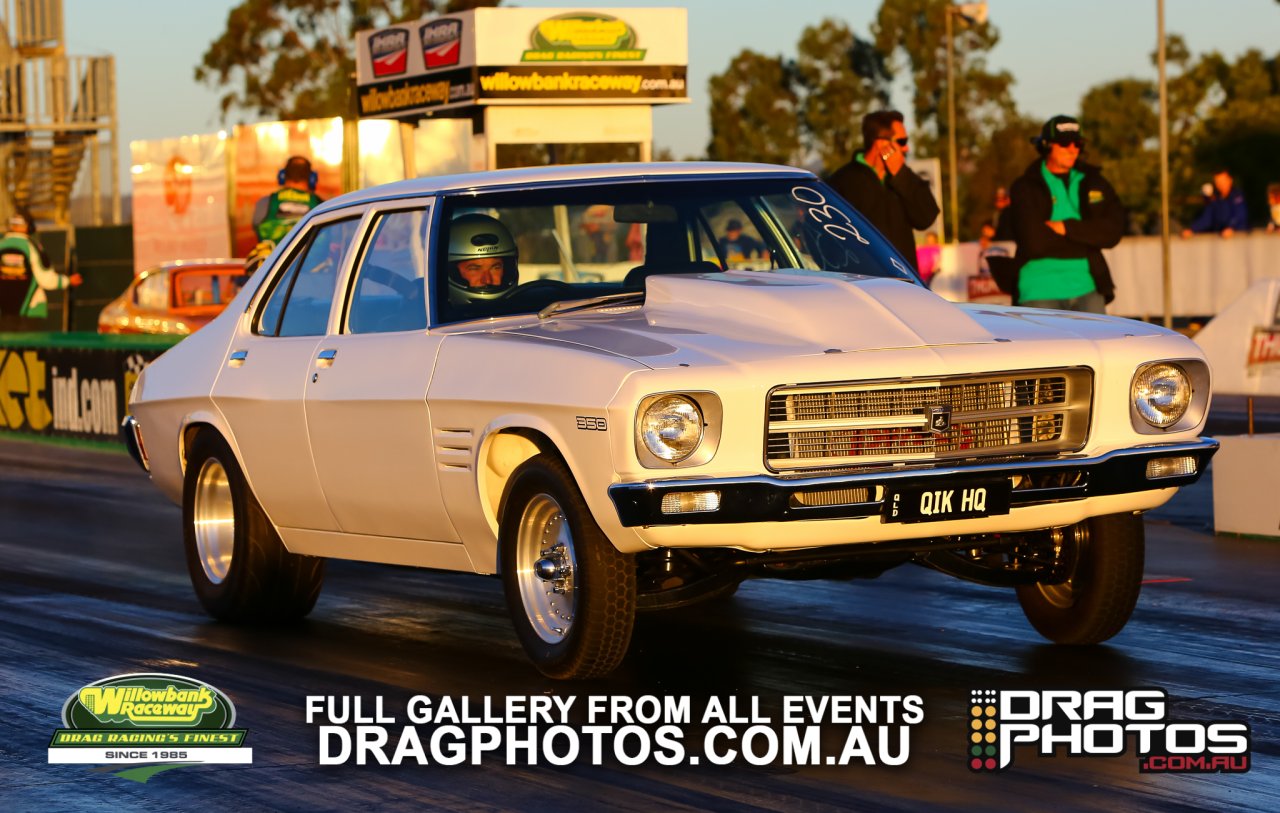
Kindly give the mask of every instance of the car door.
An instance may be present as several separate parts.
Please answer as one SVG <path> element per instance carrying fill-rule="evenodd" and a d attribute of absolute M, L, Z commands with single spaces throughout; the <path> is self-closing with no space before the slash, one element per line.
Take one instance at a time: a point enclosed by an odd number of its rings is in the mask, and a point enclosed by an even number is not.
<path fill-rule="evenodd" d="M 427 331 L 426 275 L 431 201 L 397 202 L 395 208 L 373 213 L 359 255 L 354 262 L 342 308 L 331 332 L 315 347 L 306 389 L 306 419 L 315 465 L 325 496 L 342 532 L 449 543 L 459 541 L 440 498 L 426 395 L 441 338 Z"/>
<path fill-rule="evenodd" d="M 304 396 L 314 354 L 327 330 L 337 282 L 360 217 L 340 214 L 312 224 L 288 259 L 280 264 L 250 320 L 242 320 L 213 389 L 213 401 L 229 423 L 254 494 L 275 524 L 286 527 L 337 531 L 337 523 L 327 506 L 312 460 L 306 425 Z"/>

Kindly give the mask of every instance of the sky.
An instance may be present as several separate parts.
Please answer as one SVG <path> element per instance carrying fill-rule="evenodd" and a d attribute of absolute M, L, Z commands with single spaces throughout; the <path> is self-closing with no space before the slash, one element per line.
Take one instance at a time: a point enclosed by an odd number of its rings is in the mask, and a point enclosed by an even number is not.
<path fill-rule="evenodd" d="M 243 114 L 224 121 L 219 109 L 217 89 L 195 81 L 193 72 L 205 50 L 225 27 L 226 15 L 236 0 L 206 0 L 176 3 L 171 0 L 63 0 L 67 49 L 70 55 L 114 54 L 116 59 L 121 149 L 121 181 L 128 192 L 128 142 L 216 131 L 243 120 Z M 989 0 L 989 20 L 1000 32 L 1000 43 L 989 53 L 990 68 L 1008 70 L 1016 79 L 1012 92 L 1020 109 L 1039 119 L 1077 110 L 1082 93 L 1099 82 L 1128 76 L 1156 78 L 1150 58 L 1156 43 L 1156 0 Z M 649 0 L 612 0 L 590 8 L 663 7 L 683 5 L 689 9 L 689 104 L 655 108 L 655 147 L 671 149 L 676 157 L 703 155 L 709 136 L 707 83 L 711 75 L 723 71 L 737 52 L 747 47 L 763 54 L 791 56 L 803 28 L 836 17 L 866 39 L 880 0 L 688 0 L 684 4 Z M 1253 47 L 1270 56 L 1280 50 L 1280 4 L 1273 0 L 1166 0 L 1166 30 L 1184 36 L 1193 54 L 1216 50 L 1231 58 Z M 509 6 L 579 9 L 583 4 L 556 0 L 506 0 Z M 904 93 L 893 100 L 898 107 L 909 108 L 910 99 Z"/>

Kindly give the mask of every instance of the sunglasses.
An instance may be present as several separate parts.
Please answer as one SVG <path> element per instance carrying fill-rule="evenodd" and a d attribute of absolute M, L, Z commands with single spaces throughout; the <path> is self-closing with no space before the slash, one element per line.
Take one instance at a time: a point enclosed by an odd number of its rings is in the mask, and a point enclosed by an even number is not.
<path fill-rule="evenodd" d="M 909 137 L 904 137 L 900 138 L 892 139 L 899 147 L 907 147 L 909 143 Z"/>
<path fill-rule="evenodd" d="M 1055 144 L 1061 147 L 1075 146 L 1083 150 L 1085 142 L 1082 137 L 1075 135 L 1061 135 L 1051 140 L 1051 143 Z"/>

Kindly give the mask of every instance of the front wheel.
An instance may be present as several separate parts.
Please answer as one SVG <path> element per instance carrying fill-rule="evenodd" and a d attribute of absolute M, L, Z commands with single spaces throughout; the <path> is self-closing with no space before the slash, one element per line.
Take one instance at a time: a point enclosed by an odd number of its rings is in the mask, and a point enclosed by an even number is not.
<path fill-rule="evenodd" d="M 1141 587 L 1144 562 L 1144 531 L 1141 516 L 1127 513 L 1101 516 L 1065 529 L 1063 555 L 1067 562 L 1067 577 L 1062 583 L 1025 585 L 1017 587 L 1017 595 L 1025 615 L 1034 628 L 1047 639 L 1060 644 L 1096 644 L 1111 638 L 1125 626 L 1136 604 Z"/>
<path fill-rule="evenodd" d="M 210 615 L 221 620 L 240 622 L 293 620 L 305 616 L 314 606 L 322 585 L 325 559 L 289 553 L 251 491 L 235 457 L 225 440 L 215 432 L 206 429 L 198 435 L 188 454 L 183 503 L 184 538 L 189 574 L 199 600 Z"/>
<path fill-rule="evenodd" d="M 629 647 L 636 610 L 636 583 L 634 558 L 618 552 L 597 526 L 566 465 L 558 458 L 544 453 L 525 462 L 512 475 L 500 530 L 500 563 L 507 605 L 517 634 L 528 656 L 543 674 L 558 679 L 581 679 L 607 675 L 621 662 Z"/>

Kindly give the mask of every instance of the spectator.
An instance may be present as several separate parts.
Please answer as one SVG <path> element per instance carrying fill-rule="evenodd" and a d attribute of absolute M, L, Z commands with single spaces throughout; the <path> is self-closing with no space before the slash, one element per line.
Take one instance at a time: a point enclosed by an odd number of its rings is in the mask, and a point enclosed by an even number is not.
<path fill-rule="evenodd" d="M 1016 303 L 1026 306 L 1105 313 L 1105 304 L 1114 298 L 1114 285 L 1101 249 L 1116 246 L 1124 231 L 1124 214 L 1115 192 L 1098 168 L 1078 160 L 1085 143 L 1077 119 L 1059 115 L 1047 121 L 1038 137 L 1032 139 L 1042 158 L 1034 161 L 1012 187 L 1009 211 L 1017 245 L 1010 290 Z"/>
<path fill-rule="evenodd" d="M 1243 192 L 1236 188 L 1229 170 L 1221 168 L 1213 175 L 1213 195 L 1209 198 L 1203 211 L 1181 235 L 1185 238 L 1194 233 L 1218 233 L 1224 238 L 1230 238 L 1236 231 L 1248 231 L 1248 214 Z"/>
<path fill-rule="evenodd" d="M 47 257 L 36 236 L 34 221 L 28 212 L 18 211 L 10 217 L 7 231 L 0 241 L 0 317 L 4 323 L 0 329 L 42 329 L 41 321 L 48 316 L 48 291 L 57 291 L 80 285 L 83 281 L 80 274 L 64 275 L 51 268 Z"/>
<path fill-rule="evenodd" d="M 1267 225 L 1267 231 L 1272 232 L 1280 230 L 1280 183 L 1273 183 L 1268 185 L 1267 191 L 1269 210 Z"/>
<path fill-rule="evenodd" d="M 324 201 L 314 192 L 319 179 L 310 162 L 305 156 L 291 156 L 276 177 L 280 188 L 257 201 L 252 219 L 253 228 L 259 241 L 269 241 L 278 244 L 304 215 Z"/>
<path fill-rule="evenodd" d="M 1005 186 L 1001 186 L 996 189 L 994 203 L 995 212 L 991 224 L 993 228 L 992 239 L 999 241 L 1013 241 L 1014 237 L 1011 217 L 1007 216 L 1008 208 L 1012 202 L 1010 196 Z"/>
<path fill-rule="evenodd" d="M 917 264 L 914 231 L 927 229 L 937 218 L 939 208 L 927 183 L 906 166 L 905 160 L 910 150 L 909 139 L 901 113 L 889 109 L 868 114 L 862 120 L 863 149 L 855 153 L 852 160 L 835 172 L 827 181 L 880 231 L 915 270 Z"/>
<path fill-rule="evenodd" d="M 932 280 L 940 270 L 941 251 L 938 241 L 938 236 L 935 231 L 930 231 L 925 234 L 924 243 L 916 248 L 916 253 L 918 264 L 918 272 L 925 285 L 929 286 Z"/>
<path fill-rule="evenodd" d="M 732 267 L 747 259 L 762 256 L 764 249 L 763 243 L 750 236 L 743 234 L 743 225 L 741 221 L 735 218 L 727 221 L 725 228 L 725 235 L 718 240 L 719 255 Z"/>
<path fill-rule="evenodd" d="M 614 220 L 612 207 L 604 204 L 595 204 L 587 207 L 582 214 L 580 226 L 584 239 L 586 250 L 581 256 L 588 262 L 614 262 L 617 258 L 617 247 L 615 237 L 616 224 Z"/>
<path fill-rule="evenodd" d="M 988 250 L 991 246 L 996 231 L 994 226 L 989 223 L 985 223 L 981 225 L 979 240 L 979 249 L 980 253 Z"/>
<path fill-rule="evenodd" d="M 645 238 L 644 231 L 640 223 L 631 223 L 625 240 L 625 244 L 628 251 L 628 259 L 633 263 L 643 263 L 645 254 Z"/>

